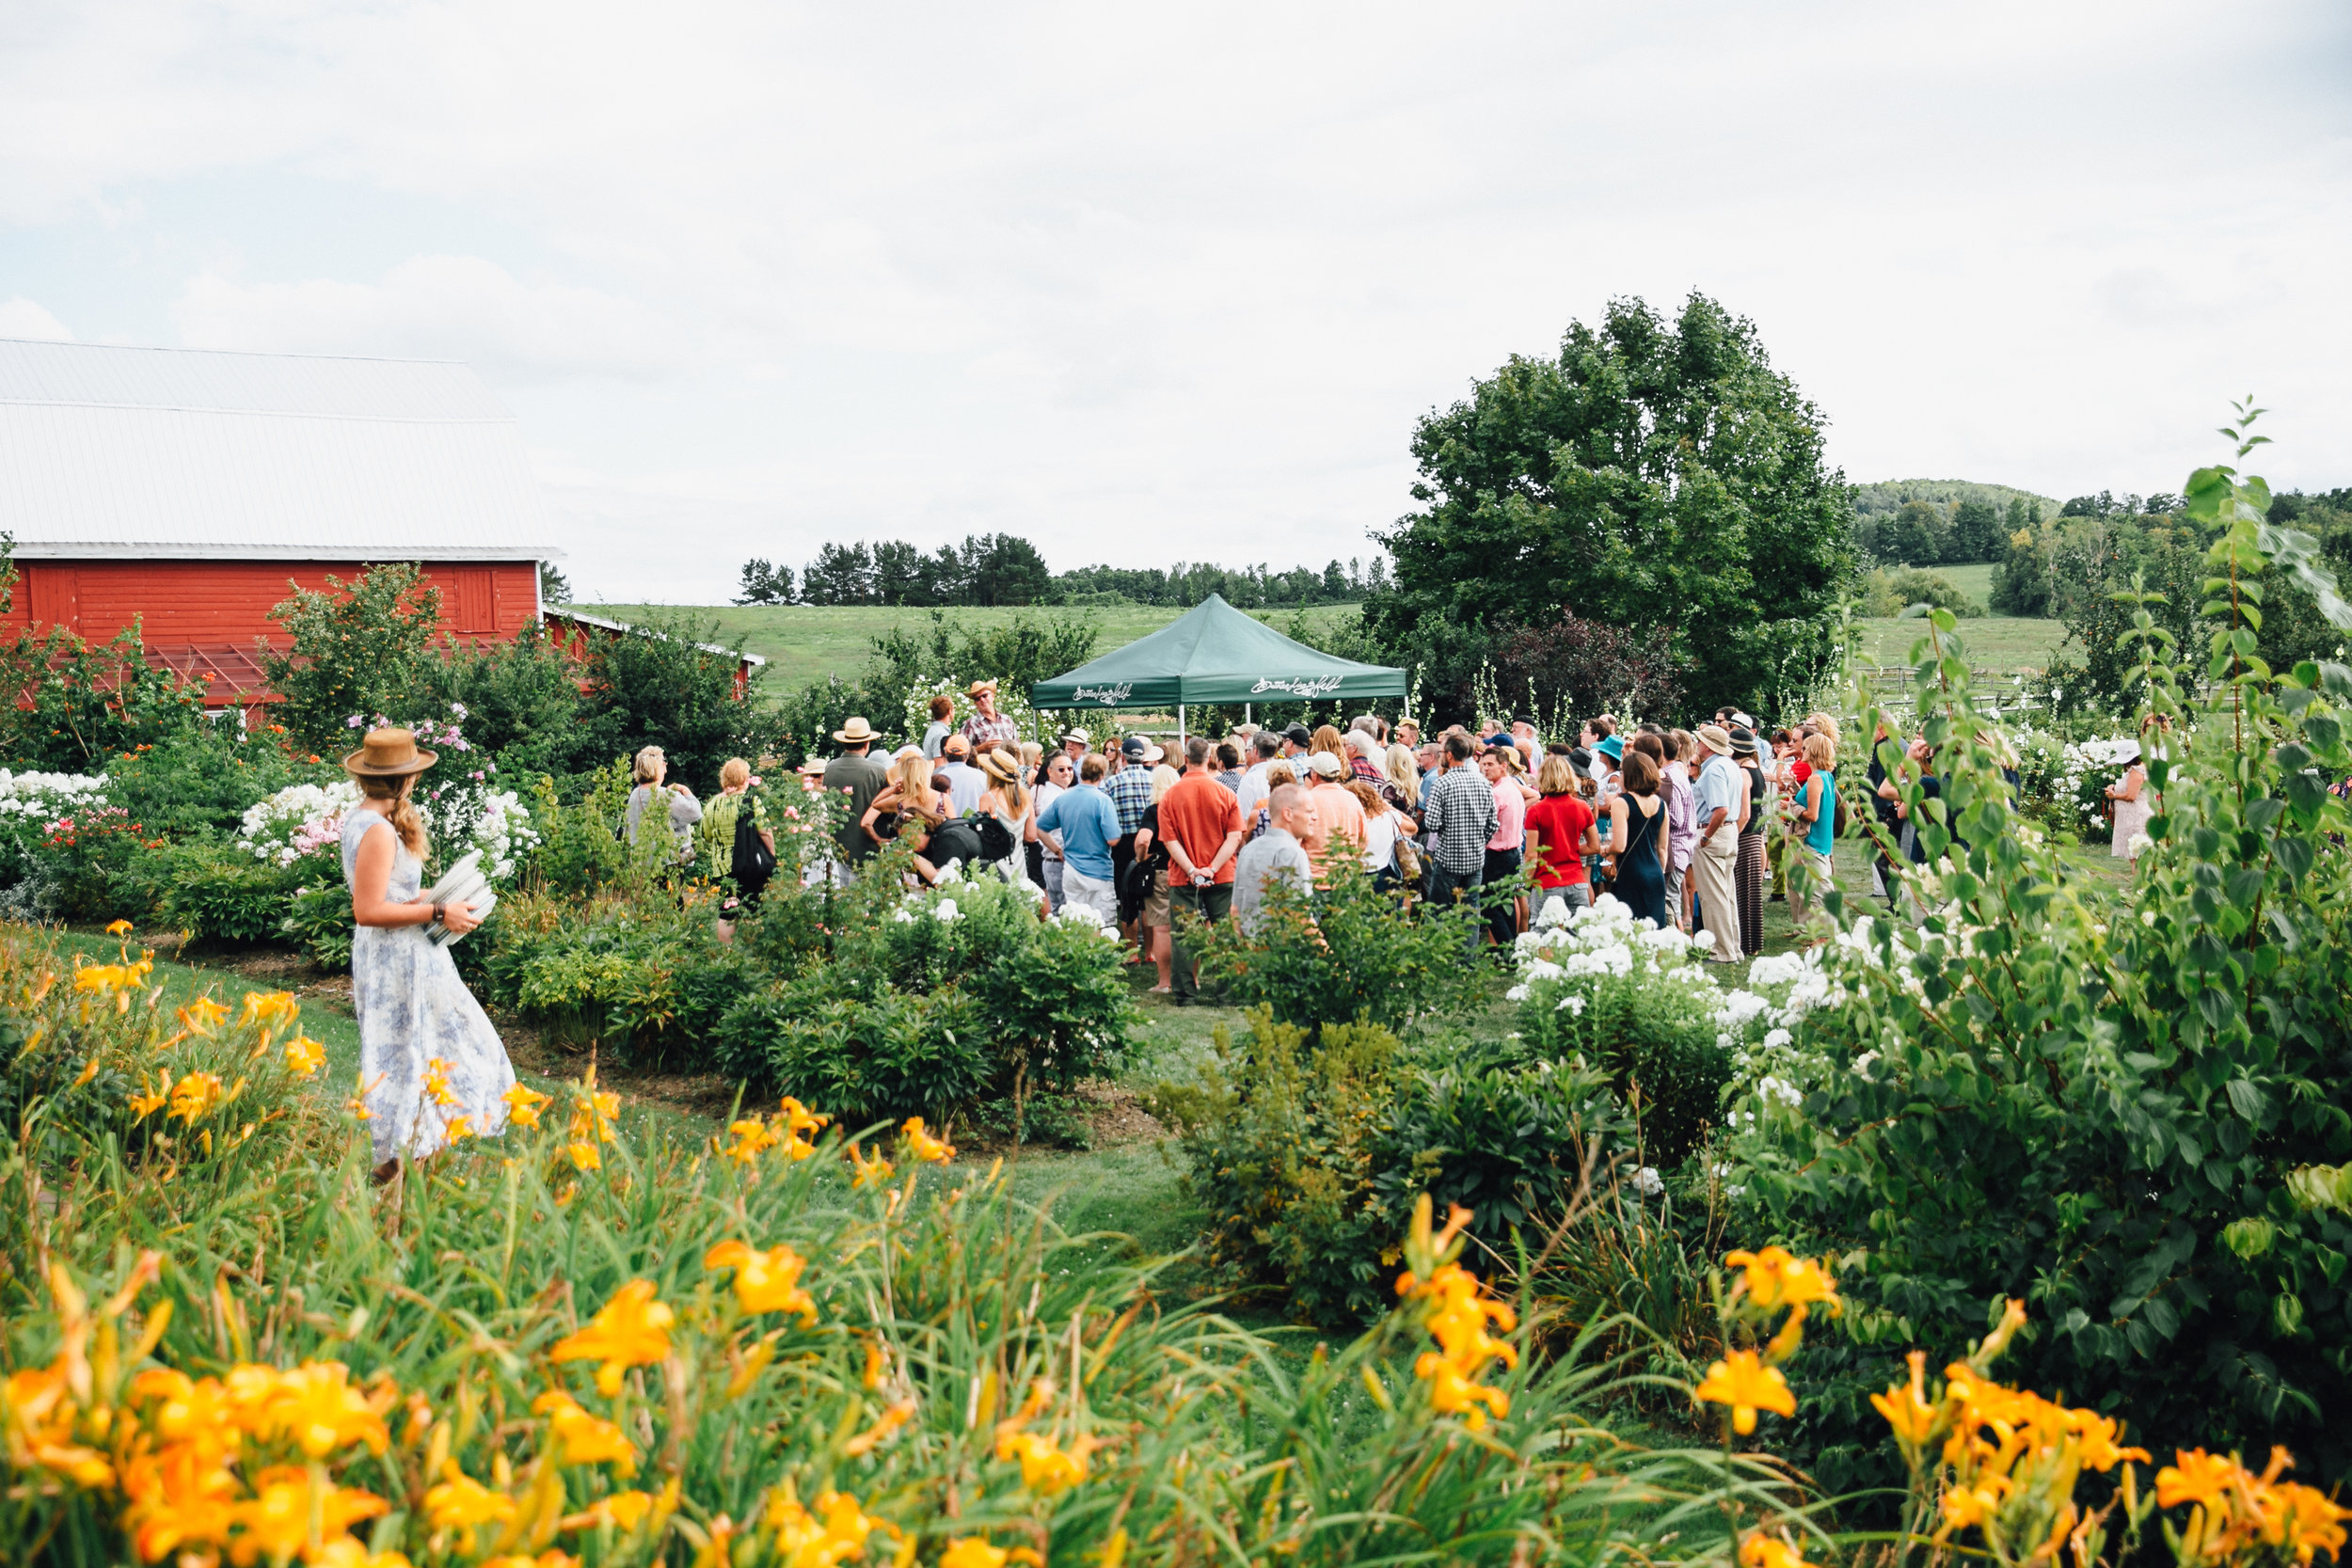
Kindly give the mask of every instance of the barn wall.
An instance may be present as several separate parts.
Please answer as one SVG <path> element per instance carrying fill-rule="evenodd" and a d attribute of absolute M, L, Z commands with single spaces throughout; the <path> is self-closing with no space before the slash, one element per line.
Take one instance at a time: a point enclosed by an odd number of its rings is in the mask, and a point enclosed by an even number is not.
<path fill-rule="evenodd" d="M 223 644 L 248 647 L 259 639 L 281 644 L 284 633 L 268 612 L 290 595 L 289 580 L 304 589 L 323 590 L 330 574 L 347 582 L 364 569 L 358 563 L 210 561 L 24 561 L 11 609 L 0 618 L 0 628 L 63 624 L 93 642 L 109 639 L 138 617 L 148 645 Z M 443 626 L 456 636 L 511 640 L 532 622 L 537 610 L 537 563 L 425 563 L 425 576 L 442 594 Z"/>

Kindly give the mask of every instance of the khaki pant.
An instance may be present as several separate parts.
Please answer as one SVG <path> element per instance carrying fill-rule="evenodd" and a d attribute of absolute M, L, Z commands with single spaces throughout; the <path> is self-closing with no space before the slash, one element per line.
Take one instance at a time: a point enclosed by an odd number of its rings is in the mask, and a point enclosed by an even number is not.
<path fill-rule="evenodd" d="M 1714 958 L 1727 962 L 1740 957 L 1738 918 L 1735 889 L 1738 850 L 1736 832 L 1719 830 L 1712 838 L 1699 847 L 1692 857 L 1690 868 L 1701 921 L 1712 939 Z"/>

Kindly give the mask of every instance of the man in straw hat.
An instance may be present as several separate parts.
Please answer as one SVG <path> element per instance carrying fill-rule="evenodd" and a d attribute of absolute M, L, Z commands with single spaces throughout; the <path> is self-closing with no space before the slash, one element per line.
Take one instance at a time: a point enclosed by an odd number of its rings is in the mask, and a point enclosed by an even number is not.
<path fill-rule="evenodd" d="M 1698 918 L 1714 945 L 1708 961 L 1730 964 L 1740 958 L 1740 927 L 1735 890 L 1739 851 L 1738 835 L 1742 829 L 1742 778 L 1731 760 L 1732 743 L 1727 730 L 1710 722 L 1695 732 L 1706 756 L 1695 785 L 1695 816 L 1699 837 L 1691 863 Z"/>
<path fill-rule="evenodd" d="M 1017 747 L 1019 740 L 1018 725 L 1011 719 L 999 713 L 996 706 L 998 684 L 994 679 L 981 679 L 971 682 L 966 694 L 974 704 L 975 713 L 966 721 L 961 732 L 970 748 L 977 750 L 982 743 L 992 740 Z"/>
<path fill-rule="evenodd" d="M 848 796 L 848 808 L 843 826 L 836 832 L 836 841 L 852 871 L 874 852 L 877 846 L 860 826 L 866 811 L 890 782 L 887 767 L 870 755 L 871 745 L 879 737 L 865 717 L 851 717 L 832 736 L 842 748 L 842 753 L 827 763 L 823 776 L 825 789 Z"/>

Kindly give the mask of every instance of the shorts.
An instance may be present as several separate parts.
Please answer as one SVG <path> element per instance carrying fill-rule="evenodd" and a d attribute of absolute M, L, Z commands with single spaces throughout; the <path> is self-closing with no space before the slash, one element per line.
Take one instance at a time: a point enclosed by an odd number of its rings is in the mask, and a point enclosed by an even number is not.
<path fill-rule="evenodd" d="M 1118 925 L 1117 895 L 1112 879 L 1090 878 L 1066 863 L 1061 873 L 1065 906 L 1075 905 L 1091 910 L 1103 924 L 1116 931 Z"/>
<path fill-rule="evenodd" d="M 1167 870 L 1163 868 L 1153 872 L 1150 891 L 1143 903 L 1140 919 L 1146 927 L 1165 928 L 1171 925 L 1169 892 Z"/>

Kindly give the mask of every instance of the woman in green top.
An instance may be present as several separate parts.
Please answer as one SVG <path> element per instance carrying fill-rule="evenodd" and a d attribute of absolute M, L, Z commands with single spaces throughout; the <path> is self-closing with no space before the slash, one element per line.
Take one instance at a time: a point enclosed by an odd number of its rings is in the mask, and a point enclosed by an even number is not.
<path fill-rule="evenodd" d="M 1809 916 L 1805 907 L 1808 902 L 1817 910 L 1834 883 L 1832 854 L 1835 845 L 1836 783 L 1836 743 L 1827 735 L 1816 734 L 1806 737 L 1803 751 L 1812 770 L 1799 793 L 1793 825 L 1802 840 L 1801 859 L 1810 874 L 1809 899 L 1801 895 L 1793 879 L 1789 890 L 1794 923 L 1802 931 Z M 1818 937 L 1804 945 L 1819 946 L 1827 938 Z"/>
<path fill-rule="evenodd" d="M 752 776 L 749 763 L 740 757 L 728 759 L 721 770 L 722 791 L 706 804 L 695 834 L 701 872 L 716 882 L 732 875 L 734 847 L 739 816 L 748 804 L 752 824 L 772 858 L 775 847 L 773 832 L 766 821 L 763 798 L 748 793 Z M 733 921 L 723 916 L 716 927 L 722 942 L 732 941 Z M 756 900 L 755 891 L 742 899 L 747 903 Z M 731 898 L 724 906 L 732 911 L 737 901 Z"/>

